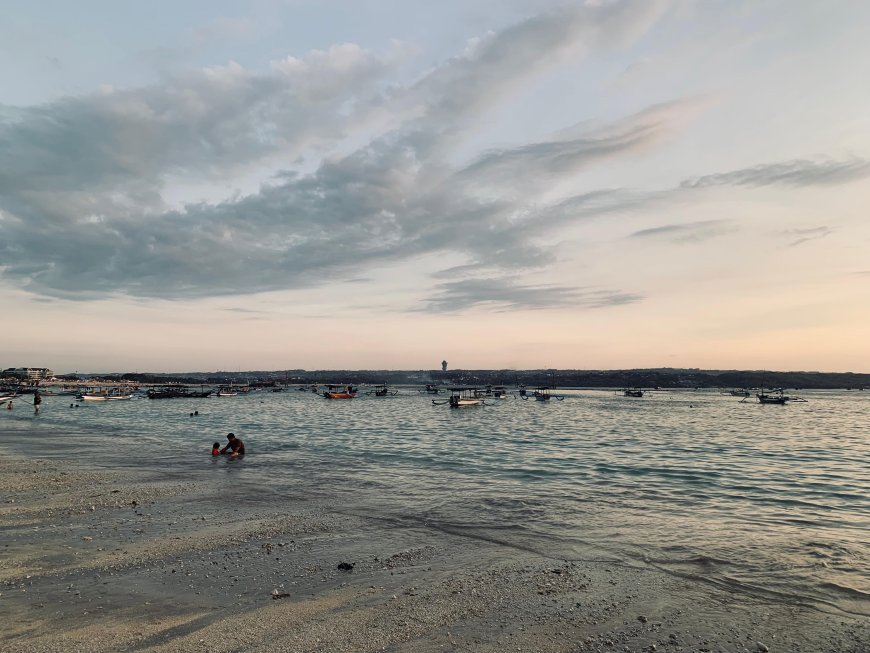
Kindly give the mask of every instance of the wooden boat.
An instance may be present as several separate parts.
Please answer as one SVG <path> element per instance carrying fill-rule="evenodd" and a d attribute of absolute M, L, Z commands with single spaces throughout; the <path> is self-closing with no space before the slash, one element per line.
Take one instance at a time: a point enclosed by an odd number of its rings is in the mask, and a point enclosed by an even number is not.
<path fill-rule="evenodd" d="M 623 390 L 623 394 L 625 397 L 629 397 L 642 398 L 644 395 L 644 390 L 637 388 L 626 388 Z"/>
<path fill-rule="evenodd" d="M 437 385 L 435 384 L 427 384 L 425 387 L 425 392 L 429 394 L 437 394 L 439 393 L 439 389 Z"/>
<path fill-rule="evenodd" d="M 487 385 L 485 393 L 485 396 L 496 399 L 506 399 L 508 396 L 506 388 L 503 386 L 497 386 Z"/>
<path fill-rule="evenodd" d="M 545 387 L 540 387 L 535 389 L 532 395 L 536 401 L 549 401 L 551 398 L 549 388 Z"/>
<path fill-rule="evenodd" d="M 451 395 L 448 401 L 450 408 L 462 408 L 474 406 L 484 405 L 484 398 L 479 390 L 472 388 L 459 388 L 451 390 Z"/>
<path fill-rule="evenodd" d="M 85 401 L 102 401 L 129 400 L 133 398 L 134 393 L 131 389 L 120 387 L 105 389 L 107 388 L 101 388 L 83 392 L 77 396 L 77 399 Z"/>
<path fill-rule="evenodd" d="M 375 386 L 375 388 L 366 394 L 377 396 L 377 397 L 394 396 L 398 394 L 398 390 L 394 391 L 390 391 L 389 387 L 385 384 L 380 384 Z"/>
<path fill-rule="evenodd" d="M 344 386 L 328 385 L 327 390 L 322 393 L 322 397 L 330 399 L 351 399 L 357 396 L 357 390 L 350 385 Z"/>
<path fill-rule="evenodd" d="M 150 399 L 192 398 L 206 398 L 213 394 L 213 391 L 209 390 L 192 391 L 188 386 L 168 385 L 153 387 L 146 392 L 146 396 Z"/>
<path fill-rule="evenodd" d="M 760 404 L 784 405 L 789 402 L 806 402 L 806 400 L 799 397 L 784 395 L 784 392 L 781 388 L 766 394 L 762 388 L 761 392 L 756 394 L 756 398 Z"/>
<path fill-rule="evenodd" d="M 484 405 L 485 391 L 474 388 L 452 388 L 450 397 L 445 400 L 432 400 L 433 405 L 448 405 L 452 408 L 462 408 L 474 406 Z"/>

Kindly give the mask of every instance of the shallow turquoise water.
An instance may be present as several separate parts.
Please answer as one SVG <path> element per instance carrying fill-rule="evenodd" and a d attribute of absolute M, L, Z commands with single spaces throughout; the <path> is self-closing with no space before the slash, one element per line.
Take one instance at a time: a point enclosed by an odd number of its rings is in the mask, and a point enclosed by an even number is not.
<path fill-rule="evenodd" d="M 432 405 L 431 396 L 403 388 L 401 396 L 330 401 L 308 392 L 256 392 L 246 396 L 192 400 L 136 400 L 69 407 L 69 397 L 46 397 L 41 414 L 34 418 L 23 402 L 0 418 L 0 439 L 13 451 L 43 457 L 84 453 L 90 463 L 105 467 L 158 468 L 168 475 L 198 478 L 220 475 L 219 482 L 257 488 L 260 500 L 312 499 L 351 512 L 405 521 L 530 549 L 561 559 L 607 559 L 635 565 L 646 565 L 774 598 L 870 615 L 870 392 L 802 392 L 808 403 L 766 407 L 713 392 L 651 392 L 639 400 L 609 391 L 562 391 L 565 401 L 491 400 L 488 406 L 458 410 Z M 244 439 L 249 453 L 243 461 L 211 460 L 210 445 L 231 430 Z"/>

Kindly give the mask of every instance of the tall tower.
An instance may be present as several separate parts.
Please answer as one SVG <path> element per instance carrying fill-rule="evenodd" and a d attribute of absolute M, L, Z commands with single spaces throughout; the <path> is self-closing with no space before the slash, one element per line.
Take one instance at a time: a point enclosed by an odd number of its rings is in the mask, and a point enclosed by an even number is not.
<path fill-rule="evenodd" d="M 447 370 L 448 363 L 446 360 L 442 360 L 441 366 L 442 368 L 442 372 L 446 372 Z"/>

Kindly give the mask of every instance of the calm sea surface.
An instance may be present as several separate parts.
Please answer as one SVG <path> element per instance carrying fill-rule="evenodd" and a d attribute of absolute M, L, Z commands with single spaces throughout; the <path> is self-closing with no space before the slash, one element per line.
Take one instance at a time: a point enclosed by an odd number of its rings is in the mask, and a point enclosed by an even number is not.
<path fill-rule="evenodd" d="M 487 406 L 455 410 L 432 404 L 432 396 L 404 387 L 396 397 L 329 401 L 310 392 L 254 392 L 246 396 L 189 400 L 136 400 L 96 403 L 70 409 L 70 397 L 46 397 L 41 414 L 34 418 L 26 397 L 0 416 L 0 442 L 13 451 L 43 457 L 84 454 L 84 460 L 102 467 L 155 468 L 194 479 L 210 476 L 257 489 L 265 500 L 310 499 L 359 514 L 425 524 L 430 527 L 534 550 L 561 559 L 599 559 L 655 568 L 779 599 L 870 616 L 870 392 L 802 392 L 808 403 L 766 407 L 714 392 L 650 392 L 639 400 L 612 391 L 565 390 L 563 401 L 490 400 Z M 210 445 L 231 430 L 244 439 L 249 454 L 242 461 L 210 458 Z"/>

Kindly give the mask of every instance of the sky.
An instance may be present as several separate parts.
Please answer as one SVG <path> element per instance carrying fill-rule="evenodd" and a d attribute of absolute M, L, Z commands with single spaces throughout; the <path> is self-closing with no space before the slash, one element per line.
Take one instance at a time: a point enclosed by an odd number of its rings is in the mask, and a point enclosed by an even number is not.
<path fill-rule="evenodd" d="M 58 371 L 177 371 L 319 369 L 436 369 L 446 359 L 450 368 L 585 369 L 672 367 L 870 372 L 870 41 L 866 37 L 870 3 L 787 0 L 592 0 L 565 3 L 545 0 L 282 0 L 122 3 L 111 0 L 0 2 L 0 312 L 3 336 L 0 367 L 48 367 Z"/>

